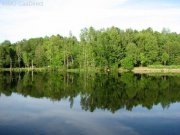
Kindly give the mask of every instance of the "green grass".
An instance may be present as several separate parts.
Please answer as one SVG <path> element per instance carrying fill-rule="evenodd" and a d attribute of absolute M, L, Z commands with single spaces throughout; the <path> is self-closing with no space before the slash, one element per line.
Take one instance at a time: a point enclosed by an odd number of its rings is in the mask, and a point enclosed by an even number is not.
<path fill-rule="evenodd" d="M 129 72 L 129 70 L 123 68 L 119 68 L 118 71 L 121 72 Z"/>
<path fill-rule="evenodd" d="M 180 65 L 171 65 L 167 66 L 163 65 L 150 65 L 146 67 L 151 68 L 164 69 L 180 69 Z"/>
<path fill-rule="evenodd" d="M 48 71 L 51 69 L 45 68 L 32 68 L 34 69 L 30 68 L 11 68 L 13 69 L 7 68 L 0 68 L 0 71 L 7 71 L 18 72 L 22 72 L 35 71 L 39 72 L 44 71 Z"/>
<path fill-rule="evenodd" d="M 100 70 L 95 68 L 93 69 L 69 69 L 65 70 L 68 72 L 72 72 L 76 73 L 77 71 L 77 73 L 82 72 L 99 72 Z"/>
<path fill-rule="evenodd" d="M 13 69 L 7 68 L 0 68 L 1 73 L 2 72 L 4 71 L 8 71 L 11 72 L 9 71 L 16 72 L 28 72 L 32 71 L 37 72 L 52 71 L 65 72 L 79 73 L 80 72 L 98 72 L 102 71 L 98 68 L 94 68 L 82 69 L 71 69 L 57 68 L 49 68 L 46 67 L 42 68 L 32 68 L 34 69 L 30 68 L 11 68 Z"/>
<path fill-rule="evenodd" d="M 105 72 L 104 69 L 98 68 L 94 68 L 80 69 L 76 68 L 78 69 L 72 69 L 56 68 L 47 67 L 43 67 L 41 68 L 32 68 L 34 69 L 30 68 L 11 68 L 13 69 L 7 68 L 0 68 L 0 71 L 5 71 L 20 72 L 28 72 L 30 71 L 39 72 L 50 71 L 48 72 L 52 71 L 65 72 L 71 72 L 75 73 L 84 72 Z M 146 67 L 149 67 L 147 68 L 158 69 L 180 69 L 180 65 L 172 65 L 168 66 L 160 65 L 150 65 Z M 110 69 L 110 72 L 118 71 L 121 72 L 127 72 L 128 70 L 121 68 L 117 69 L 119 70 L 115 69 L 117 70 Z"/>

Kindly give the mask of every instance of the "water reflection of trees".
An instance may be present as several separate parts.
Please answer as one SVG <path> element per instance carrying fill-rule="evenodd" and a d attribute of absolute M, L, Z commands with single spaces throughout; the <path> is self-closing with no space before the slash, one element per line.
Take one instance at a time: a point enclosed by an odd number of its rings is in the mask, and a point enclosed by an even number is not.
<path fill-rule="evenodd" d="M 119 74 L 113 74 L 109 75 L 105 74 L 96 74 L 92 73 L 90 74 L 82 73 L 84 74 L 62 73 L 30 73 L 14 73 L 10 74 L 6 72 L 0 74 L 0 93 L 10 96 L 13 92 L 21 94 L 24 96 L 29 96 L 37 98 L 41 98 L 46 97 L 52 100 L 59 101 L 62 99 L 67 99 L 70 101 L 70 105 L 73 106 L 73 102 L 74 98 L 80 95 L 80 102 L 82 109 L 93 112 L 94 110 L 99 109 L 110 110 L 108 111 L 114 112 L 122 108 L 129 110 L 138 105 L 141 105 L 149 109 L 151 109 L 153 105 L 160 103 L 164 108 L 169 106 L 169 104 L 180 100 L 180 77 L 174 76 L 169 77 L 167 76 L 155 76 L 139 75 L 135 75 L 131 73 Z"/>

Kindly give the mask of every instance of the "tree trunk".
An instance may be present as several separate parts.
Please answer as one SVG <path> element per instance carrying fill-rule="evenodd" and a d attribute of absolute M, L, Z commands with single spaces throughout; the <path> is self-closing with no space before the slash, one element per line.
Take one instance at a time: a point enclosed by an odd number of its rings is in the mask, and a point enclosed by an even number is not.
<path fill-rule="evenodd" d="M 74 63 L 73 56 L 71 55 L 72 66 Z"/>
<path fill-rule="evenodd" d="M 68 62 L 68 56 L 66 59 L 67 63 L 66 64 L 67 67 L 66 67 L 68 70 L 68 65 L 69 67 Z"/>
<path fill-rule="evenodd" d="M 12 69 L 12 59 L 10 57 L 10 72 Z"/>
<path fill-rule="evenodd" d="M 31 62 L 32 69 L 33 71 L 33 59 Z"/>
<path fill-rule="evenodd" d="M 20 59 L 18 59 L 19 69 L 20 67 Z"/>
<path fill-rule="evenodd" d="M 64 50 L 64 69 L 66 66 L 66 55 Z"/>

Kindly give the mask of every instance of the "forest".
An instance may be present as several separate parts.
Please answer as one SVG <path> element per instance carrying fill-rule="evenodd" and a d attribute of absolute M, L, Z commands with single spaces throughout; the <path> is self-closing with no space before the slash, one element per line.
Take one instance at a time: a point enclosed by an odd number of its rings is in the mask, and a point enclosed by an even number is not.
<path fill-rule="evenodd" d="M 47 68 L 70 69 L 83 69 L 87 70 L 94 69 L 103 69 L 107 70 L 123 68 L 131 70 L 134 67 L 138 67 L 142 66 L 146 67 L 150 65 L 180 65 L 180 34 L 174 33 L 169 30 L 164 28 L 161 32 L 153 31 L 153 29 L 151 28 L 139 31 L 131 29 L 122 30 L 114 26 L 109 28 L 97 30 L 93 27 L 85 28 L 81 30 L 79 39 L 70 33 L 68 37 L 64 37 L 60 35 L 55 35 L 43 37 L 27 39 L 24 39 L 15 43 L 11 43 L 10 41 L 6 40 L 0 44 L 0 68 Z"/>

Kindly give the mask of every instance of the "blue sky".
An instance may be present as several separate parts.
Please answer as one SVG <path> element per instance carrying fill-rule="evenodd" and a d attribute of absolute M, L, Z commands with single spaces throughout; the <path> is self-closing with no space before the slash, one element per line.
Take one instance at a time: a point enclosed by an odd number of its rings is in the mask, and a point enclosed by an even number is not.
<path fill-rule="evenodd" d="M 27 38 L 45 36 L 49 36 L 53 34 L 60 34 L 64 36 L 68 35 L 70 30 L 75 36 L 79 36 L 80 30 L 85 27 L 89 27 L 92 26 L 98 29 L 105 27 L 116 26 L 122 29 L 130 28 L 140 30 L 152 27 L 154 30 L 161 31 L 163 27 L 169 28 L 173 32 L 180 33 L 180 29 L 179 25 L 180 21 L 180 0 L 75 0 L 35 0 L 0 0 L 0 42 L 8 39 L 13 42 Z"/>

